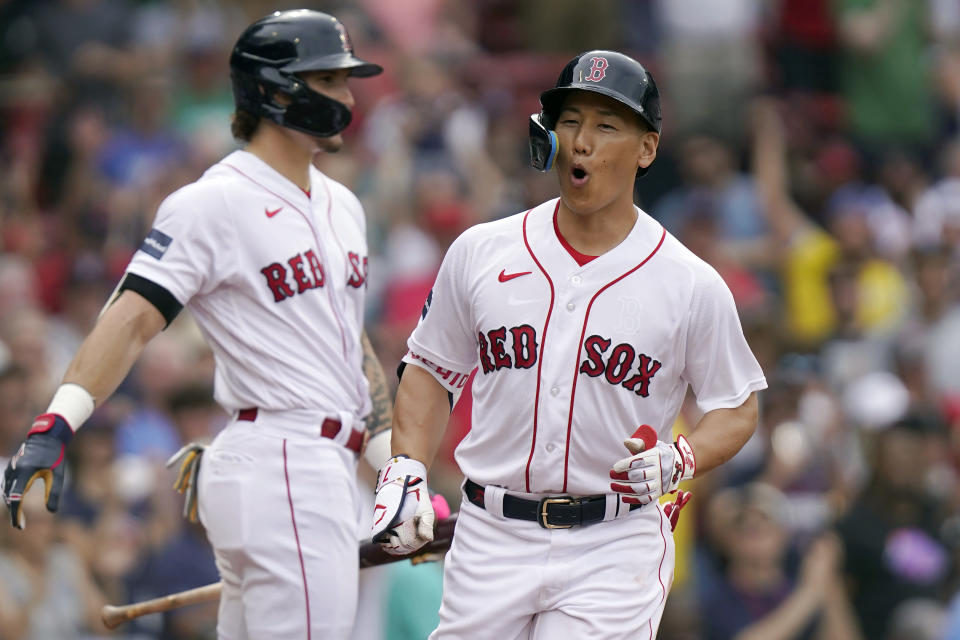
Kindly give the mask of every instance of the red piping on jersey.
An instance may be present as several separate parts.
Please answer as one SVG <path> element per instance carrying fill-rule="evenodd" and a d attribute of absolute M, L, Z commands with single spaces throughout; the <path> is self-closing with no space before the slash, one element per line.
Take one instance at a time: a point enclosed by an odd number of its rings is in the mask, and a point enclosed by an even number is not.
<path fill-rule="evenodd" d="M 526 492 L 530 493 L 530 468 L 535 449 L 538 421 L 539 397 L 541 382 L 541 372 L 548 327 L 554 304 L 554 285 L 548 273 L 537 259 L 531 248 L 527 238 L 527 219 L 532 209 L 529 209 L 523 218 L 523 240 L 528 252 L 540 270 L 545 276 L 550 287 L 550 302 L 544 324 L 537 366 L 537 372 L 531 447 L 525 471 L 525 480 Z M 558 198 L 557 209 L 560 202 Z"/>
<path fill-rule="evenodd" d="M 667 590 L 662 578 L 662 570 L 667 548 L 667 543 L 664 532 L 664 514 L 662 509 L 658 503 L 657 508 L 658 514 L 660 517 L 660 532 L 663 543 L 663 551 L 658 569 L 658 578 L 662 591 L 660 605 L 664 605 L 663 604 L 667 595 Z M 654 631 L 652 624 L 652 617 L 648 620 L 650 627 L 650 633 L 649 640 L 653 640 Z"/>
<path fill-rule="evenodd" d="M 569 451 L 572 428 L 572 420 L 576 387 L 579 374 L 580 355 L 582 351 L 586 328 L 592 306 L 599 295 L 616 283 L 638 270 L 652 258 L 663 244 L 666 234 L 665 228 L 656 246 L 648 256 L 636 266 L 602 287 L 595 293 L 588 304 L 584 318 L 579 344 L 577 350 L 573 381 L 571 389 L 571 395 L 564 459 L 564 478 L 562 491 L 567 491 Z"/>
<path fill-rule="evenodd" d="M 287 439 L 283 439 L 282 452 L 283 450 L 284 474 L 292 524 L 302 576 L 305 597 L 306 611 L 307 640 L 311 640 L 311 621 L 309 595 L 304 561 L 299 538 L 291 492 L 288 472 L 287 459 Z"/>
<path fill-rule="evenodd" d="M 276 193 L 242 171 L 236 167 L 226 162 L 220 162 L 225 166 L 230 168 L 245 178 L 286 203 L 301 215 L 310 229 L 321 255 L 323 262 L 329 265 L 324 252 L 323 247 L 315 230 L 308 217 L 302 210 L 285 198 Z M 342 348 L 345 362 L 347 358 L 346 341 L 345 332 L 338 312 L 334 301 L 331 287 L 325 287 L 333 314 L 338 326 L 340 332 Z M 327 205 L 327 213 L 329 218 L 332 205 L 332 197 L 327 187 L 328 204 Z M 363 405 L 361 392 L 361 407 Z"/>
<path fill-rule="evenodd" d="M 557 218 L 557 212 L 555 212 L 553 218 L 553 227 L 558 240 L 563 247 L 581 267 L 587 264 L 599 256 L 584 254 L 578 251 L 571 245 L 569 243 L 559 230 Z"/>
<path fill-rule="evenodd" d="M 345 333 L 332 296 L 332 291 L 328 288 L 328 297 L 340 330 L 342 342 L 342 351 L 344 355 L 344 361 L 348 360 Z M 322 182 L 324 186 L 327 199 L 327 209 L 326 213 L 331 230 L 333 229 L 331 213 L 332 207 L 332 195 L 324 180 Z M 326 258 L 325 253 L 320 243 L 315 231 L 311 225 L 313 233 L 323 260 L 328 266 L 330 263 Z M 349 263 L 337 237 L 335 232 L 333 232 L 334 237 L 341 251 L 344 255 L 346 263 Z M 363 405 L 361 392 L 361 406 Z"/>
<path fill-rule="evenodd" d="M 349 270 L 350 264 L 349 257 L 340 240 L 332 220 L 332 196 L 325 177 L 321 177 L 321 181 L 324 187 L 328 200 L 327 214 L 328 224 L 339 249 L 344 258 L 345 265 Z M 360 400 L 361 410 L 365 403 L 364 398 L 365 394 L 359 379 L 355 378 L 354 381 Z M 343 347 L 346 361 L 346 343 L 344 342 Z M 349 274 L 345 274 L 346 281 L 350 278 Z"/>

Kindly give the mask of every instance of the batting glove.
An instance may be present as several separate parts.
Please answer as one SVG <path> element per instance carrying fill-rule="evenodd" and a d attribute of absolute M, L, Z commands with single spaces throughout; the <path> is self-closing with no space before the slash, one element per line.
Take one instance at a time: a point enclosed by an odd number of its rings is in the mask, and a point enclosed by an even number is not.
<path fill-rule="evenodd" d="M 379 471 L 371 538 L 381 544 L 384 550 L 393 555 L 405 555 L 413 552 L 434 539 L 435 512 L 432 505 L 426 481 L 426 469 L 424 464 L 403 455 L 390 458 Z"/>
<path fill-rule="evenodd" d="M 676 493 L 676 501 L 665 504 L 663 507 L 664 514 L 667 516 L 671 526 L 671 531 L 674 531 L 678 522 L 682 508 L 687 504 L 692 496 L 690 492 L 679 490 Z"/>
<path fill-rule="evenodd" d="M 625 439 L 624 444 L 632 455 L 616 462 L 610 472 L 610 479 L 625 481 L 611 483 L 611 490 L 625 495 L 621 498 L 625 503 L 636 504 L 647 504 L 659 499 L 662 495 L 676 491 L 680 482 L 693 477 L 696 469 L 695 457 L 687 439 L 682 435 L 672 444 L 658 441 L 652 428 L 647 425 L 642 425 L 631 438 Z"/>
<path fill-rule="evenodd" d="M 26 526 L 25 516 L 20 510 L 21 500 L 38 477 L 44 482 L 47 511 L 57 512 L 64 479 L 64 453 L 67 445 L 73 437 L 73 430 L 62 416 L 48 413 L 37 417 L 20 448 L 9 462 L 4 474 L 3 489 L 3 496 L 10 513 L 11 523 L 15 528 L 22 529 Z"/>
<path fill-rule="evenodd" d="M 191 522 L 198 523 L 198 498 L 197 487 L 201 460 L 207 446 L 196 442 L 191 442 L 183 447 L 166 461 L 166 467 L 171 468 L 179 465 L 178 475 L 173 487 L 179 494 L 184 495 L 183 517 Z"/>

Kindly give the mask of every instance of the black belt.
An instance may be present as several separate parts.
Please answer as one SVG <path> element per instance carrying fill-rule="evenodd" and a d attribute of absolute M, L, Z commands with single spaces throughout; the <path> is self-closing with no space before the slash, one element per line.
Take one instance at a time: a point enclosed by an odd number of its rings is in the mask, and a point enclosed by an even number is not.
<path fill-rule="evenodd" d="M 606 512 L 606 497 L 602 495 L 581 497 L 563 496 L 550 496 L 536 501 L 505 494 L 503 498 L 503 515 L 508 518 L 518 519 L 538 522 L 543 527 L 548 529 L 569 528 L 576 526 L 584 526 L 604 520 Z M 485 508 L 484 487 L 468 479 L 463 487 L 468 501 L 481 508 Z M 618 501 L 618 510 L 629 506 Z M 643 505 L 629 505 L 631 511 Z"/>

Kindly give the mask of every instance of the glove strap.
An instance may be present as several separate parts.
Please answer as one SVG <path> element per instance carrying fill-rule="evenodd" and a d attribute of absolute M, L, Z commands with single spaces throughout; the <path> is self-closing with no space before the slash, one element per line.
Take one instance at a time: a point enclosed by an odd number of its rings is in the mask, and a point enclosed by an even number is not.
<path fill-rule="evenodd" d="M 68 445 L 74 434 L 74 431 L 63 417 L 57 414 L 51 413 L 45 413 L 36 417 L 27 435 L 28 437 L 35 434 L 47 434 L 55 437 L 65 445 Z"/>
<path fill-rule="evenodd" d="M 674 491 L 681 481 L 693 478 L 696 470 L 696 461 L 694 452 L 689 442 L 684 435 L 680 435 L 674 444 L 675 452 L 675 459 L 674 472 L 671 478 L 670 487 L 670 491 Z"/>
<path fill-rule="evenodd" d="M 427 474 L 425 466 L 422 462 L 412 459 L 404 454 L 400 454 L 391 458 L 385 462 L 378 475 L 379 481 L 377 487 L 378 492 L 382 486 L 399 478 L 410 476 L 425 481 Z"/>

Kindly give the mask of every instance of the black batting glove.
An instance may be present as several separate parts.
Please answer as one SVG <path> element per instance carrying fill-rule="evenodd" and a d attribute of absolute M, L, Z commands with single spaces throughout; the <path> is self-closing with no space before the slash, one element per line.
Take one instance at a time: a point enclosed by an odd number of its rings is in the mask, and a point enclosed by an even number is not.
<path fill-rule="evenodd" d="M 64 453 L 67 445 L 73 437 L 73 430 L 61 415 L 46 413 L 36 418 L 25 440 L 8 464 L 4 474 L 3 485 L 3 498 L 9 510 L 12 526 L 22 530 L 26 524 L 24 515 L 20 512 L 21 500 L 36 479 L 41 478 L 45 485 L 46 507 L 51 513 L 57 511 L 64 480 Z"/>

